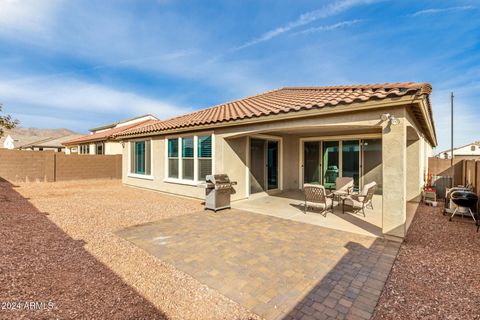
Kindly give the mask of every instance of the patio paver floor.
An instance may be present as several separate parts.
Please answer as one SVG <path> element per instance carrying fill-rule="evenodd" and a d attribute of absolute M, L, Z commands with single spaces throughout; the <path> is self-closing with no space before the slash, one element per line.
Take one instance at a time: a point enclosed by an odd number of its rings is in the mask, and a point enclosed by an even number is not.
<path fill-rule="evenodd" d="M 142 225 L 130 227 L 117 233 L 121 237 L 132 242 L 158 258 L 193 276 L 198 280 L 267 319 L 297 319 L 303 316 L 321 319 L 350 318 L 369 319 L 373 312 L 400 245 L 387 240 L 355 234 L 255 213 L 233 209 L 216 212 L 204 212 L 180 216 Z"/>

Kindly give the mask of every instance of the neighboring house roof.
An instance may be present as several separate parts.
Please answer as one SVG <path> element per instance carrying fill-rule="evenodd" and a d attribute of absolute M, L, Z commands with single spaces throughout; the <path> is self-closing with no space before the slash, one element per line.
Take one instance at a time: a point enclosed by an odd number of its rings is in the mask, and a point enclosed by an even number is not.
<path fill-rule="evenodd" d="M 64 148 L 63 142 L 78 138 L 83 136 L 84 135 L 75 134 L 73 135 L 69 135 L 60 137 L 52 138 L 48 138 L 37 141 L 21 146 L 21 148 L 30 148 L 34 147 L 51 148 Z"/>
<path fill-rule="evenodd" d="M 144 120 L 146 121 L 137 122 L 132 124 L 114 128 L 82 136 L 78 138 L 69 140 L 63 142 L 63 145 L 74 145 L 86 143 L 91 142 L 103 141 L 108 140 L 114 136 L 114 135 L 122 132 L 129 129 L 135 128 L 135 127 L 153 123 L 159 120 Z"/>
<path fill-rule="evenodd" d="M 454 155 L 463 155 L 454 152 L 457 151 L 466 147 L 474 145 L 478 147 L 480 147 L 480 141 L 476 141 L 465 145 L 460 146 L 453 149 Z M 450 149 L 451 148 L 447 149 L 436 154 L 438 155 L 435 156 L 439 156 L 442 155 L 446 153 L 450 154 L 452 150 Z M 464 155 L 471 155 L 471 153 L 467 153 Z"/>
<path fill-rule="evenodd" d="M 133 135 L 139 135 L 175 129 L 206 125 L 229 121 L 300 111 L 348 104 L 392 97 L 400 97 L 406 95 L 429 95 L 433 89 L 429 83 L 419 83 L 409 82 L 407 83 L 393 83 L 361 85 L 314 87 L 286 87 L 216 106 L 163 121 L 156 121 L 149 125 L 145 125 L 115 133 L 117 137 Z M 430 105 L 428 111 L 431 117 Z"/>
<path fill-rule="evenodd" d="M 13 139 L 14 149 L 20 148 L 26 145 L 33 143 L 37 141 L 41 141 L 47 139 L 47 137 L 33 136 L 12 135 L 6 135 L 9 136 Z"/>
<path fill-rule="evenodd" d="M 139 116 L 116 122 L 110 124 L 104 125 L 94 128 L 90 129 L 89 131 L 93 132 L 101 130 L 103 130 L 116 127 L 117 126 L 120 124 L 132 121 L 143 118 L 152 118 L 157 119 L 156 117 L 150 114 L 146 114 L 146 115 Z"/>

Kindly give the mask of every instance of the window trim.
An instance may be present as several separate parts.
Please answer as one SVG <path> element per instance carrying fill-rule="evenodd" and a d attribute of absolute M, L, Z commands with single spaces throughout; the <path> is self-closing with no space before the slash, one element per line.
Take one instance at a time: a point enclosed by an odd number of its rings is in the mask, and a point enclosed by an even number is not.
<path fill-rule="evenodd" d="M 153 139 L 151 138 L 138 138 L 140 139 L 136 139 L 128 140 L 127 147 L 128 158 L 127 169 L 127 173 L 128 171 L 127 177 L 132 178 L 147 180 L 154 180 L 154 169 L 153 158 L 154 160 L 153 153 L 154 155 L 153 148 Z M 150 141 L 150 175 L 144 174 L 132 173 L 131 170 L 131 162 L 132 164 L 131 152 L 132 144 L 139 141 Z"/>
<path fill-rule="evenodd" d="M 169 135 L 164 137 L 164 150 L 165 154 L 164 159 L 165 159 L 164 170 L 164 177 L 163 182 L 169 183 L 173 183 L 183 185 L 187 185 L 196 186 L 204 180 L 198 180 L 198 136 L 206 136 L 210 135 L 212 140 L 212 152 L 211 156 L 212 164 L 212 174 L 215 173 L 215 135 L 213 131 L 205 131 L 201 132 L 188 133 L 176 135 Z M 182 141 L 184 137 L 193 137 L 194 141 L 194 175 L 193 180 L 183 179 L 183 162 Z M 179 151 L 178 149 L 179 172 L 179 178 L 169 178 L 168 158 L 168 139 L 174 139 L 178 139 Z"/>

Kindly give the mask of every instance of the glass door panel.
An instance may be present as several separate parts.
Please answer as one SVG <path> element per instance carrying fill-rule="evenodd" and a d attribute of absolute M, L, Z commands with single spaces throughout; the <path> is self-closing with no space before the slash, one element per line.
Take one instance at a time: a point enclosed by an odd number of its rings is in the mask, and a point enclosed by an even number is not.
<path fill-rule="evenodd" d="M 265 141 L 258 139 L 251 139 L 250 142 L 250 193 L 252 194 L 264 191 L 265 189 Z"/>
<path fill-rule="evenodd" d="M 350 141 L 343 141 L 342 146 L 342 177 L 353 177 L 354 181 L 354 190 L 358 192 L 359 186 L 359 174 L 360 168 L 359 164 L 360 160 L 359 155 L 360 148 L 360 144 L 358 140 L 352 140 Z"/>
<path fill-rule="evenodd" d="M 313 142 L 304 142 L 304 183 L 320 184 L 320 164 L 321 166 L 320 159 L 320 141 L 315 141 Z"/>
<path fill-rule="evenodd" d="M 336 179 L 339 175 L 339 141 L 324 141 L 323 144 L 323 184 L 325 188 L 330 189 L 335 189 Z"/>
<path fill-rule="evenodd" d="M 277 189 L 278 187 L 278 141 L 268 141 L 267 144 L 267 184 L 268 190 Z"/>

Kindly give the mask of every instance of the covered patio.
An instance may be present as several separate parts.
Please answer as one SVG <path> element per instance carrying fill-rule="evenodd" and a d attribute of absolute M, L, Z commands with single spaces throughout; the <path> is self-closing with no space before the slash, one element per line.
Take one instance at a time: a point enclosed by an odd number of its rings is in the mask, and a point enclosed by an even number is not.
<path fill-rule="evenodd" d="M 413 127 L 414 122 L 404 110 L 390 110 L 391 114 L 383 114 L 377 111 L 359 114 L 349 114 L 323 119 L 321 125 L 316 118 L 304 120 L 290 120 L 275 125 L 252 127 L 245 131 L 223 135 L 224 141 L 239 158 L 223 160 L 231 164 L 226 171 L 235 180 L 240 181 L 234 193 L 232 207 L 239 209 L 359 234 L 377 237 L 389 236 L 390 239 L 402 239 L 413 217 L 420 195 L 428 153 L 425 143 L 417 129 Z M 351 178 L 353 182 L 353 193 L 361 193 L 366 185 L 375 182 L 376 188 L 372 203 L 374 208 L 365 208 L 365 217 L 361 211 L 355 211 L 347 205 L 343 214 L 343 201 L 334 201 L 333 208 L 325 214 L 312 210 L 304 212 L 304 184 L 322 185 L 328 190 L 336 191 L 336 178 Z M 243 178 L 240 170 L 231 171 L 232 166 L 241 169 L 242 165 L 233 165 L 240 158 L 244 167 Z"/>
<path fill-rule="evenodd" d="M 253 196 L 249 199 L 237 201 L 232 204 L 233 208 L 272 216 L 315 225 L 328 228 L 364 235 L 378 237 L 382 237 L 382 195 L 375 195 L 373 198 L 373 209 L 369 208 L 365 209 L 365 216 L 360 212 L 354 213 L 347 205 L 343 213 L 341 202 L 335 201 L 333 209 L 323 213 L 318 210 L 309 209 L 305 215 L 304 210 L 304 196 L 302 190 L 289 190 L 270 195 L 265 193 Z"/>

